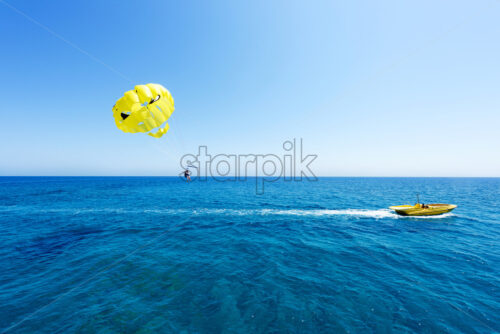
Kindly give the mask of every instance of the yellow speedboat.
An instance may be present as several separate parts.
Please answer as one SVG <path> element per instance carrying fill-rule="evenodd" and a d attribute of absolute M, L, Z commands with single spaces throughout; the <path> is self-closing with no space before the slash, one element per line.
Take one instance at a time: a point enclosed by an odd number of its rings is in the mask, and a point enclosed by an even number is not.
<path fill-rule="evenodd" d="M 401 215 L 410 216 L 420 216 L 433 215 L 437 215 L 449 212 L 456 208 L 458 205 L 448 204 L 424 204 L 418 203 L 414 205 L 401 205 L 388 207 L 393 210 L 397 213 Z"/>

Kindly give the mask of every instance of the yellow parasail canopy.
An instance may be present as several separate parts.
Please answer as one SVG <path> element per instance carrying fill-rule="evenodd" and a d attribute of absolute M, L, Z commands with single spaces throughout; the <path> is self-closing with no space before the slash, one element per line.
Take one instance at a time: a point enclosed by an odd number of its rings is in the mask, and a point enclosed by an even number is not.
<path fill-rule="evenodd" d="M 174 100 L 170 93 L 166 88 L 159 84 L 138 85 L 132 90 L 125 92 L 123 97 L 118 100 L 113 107 L 113 115 L 117 126 L 121 131 L 133 133 L 142 132 L 156 138 L 160 138 L 168 131 L 169 127 L 168 123 L 166 122 L 174 110 Z"/>

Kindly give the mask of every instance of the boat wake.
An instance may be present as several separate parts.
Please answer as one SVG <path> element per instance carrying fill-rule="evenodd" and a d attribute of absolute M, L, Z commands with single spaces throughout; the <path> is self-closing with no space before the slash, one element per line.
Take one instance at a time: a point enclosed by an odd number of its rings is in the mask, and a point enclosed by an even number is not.
<path fill-rule="evenodd" d="M 225 209 L 203 208 L 204 209 L 187 210 L 183 209 L 181 210 L 169 209 L 145 210 L 146 213 L 159 214 L 191 214 L 196 216 L 205 215 L 243 216 L 313 216 L 317 217 L 324 216 L 352 216 L 374 218 L 398 218 L 398 215 L 387 209 L 372 210 L 354 209 L 340 209 L 336 210 L 332 209 Z"/>
<path fill-rule="evenodd" d="M 194 210 L 185 208 L 179 209 L 168 208 L 160 209 L 135 209 L 113 208 L 80 208 L 46 209 L 38 210 L 30 207 L 29 212 L 69 214 L 70 215 L 101 214 L 146 214 L 159 215 L 218 216 L 294 216 L 315 217 L 338 216 L 349 216 L 363 218 L 370 218 L 381 219 L 385 218 L 400 219 L 437 219 L 451 217 L 456 215 L 449 213 L 433 216 L 401 216 L 388 209 L 379 209 L 375 210 L 365 209 L 240 209 L 218 208 L 199 208 Z M 26 208 L 14 207 L 10 207 L 5 211 L 26 211 Z"/>
<path fill-rule="evenodd" d="M 373 218 L 393 218 L 397 216 L 389 210 L 385 209 L 374 210 L 352 209 L 313 209 L 309 210 L 291 209 L 287 210 L 273 209 L 263 209 L 261 210 L 256 210 L 255 215 L 279 215 L 302 216 L 351 216 Z"/>

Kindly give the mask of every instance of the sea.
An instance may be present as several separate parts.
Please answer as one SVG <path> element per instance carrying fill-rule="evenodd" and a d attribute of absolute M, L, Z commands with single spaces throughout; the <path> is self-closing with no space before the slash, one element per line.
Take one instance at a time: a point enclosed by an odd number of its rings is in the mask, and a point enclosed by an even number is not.
<path fill-rule="evenodd" d="M 245 179 L 194 180 L 189 183 L 178 177 L 0 177 L 0 333 L 494 333 L 500 330 L 500 178 L 320 178 L 315 181 Z M 387 208 L 392 205 L 415 203 L 417 192 L 424 203 L 449 203 L 459 205 L 454 211 L 440 216 L 406 217 L 396 215 Z"/>

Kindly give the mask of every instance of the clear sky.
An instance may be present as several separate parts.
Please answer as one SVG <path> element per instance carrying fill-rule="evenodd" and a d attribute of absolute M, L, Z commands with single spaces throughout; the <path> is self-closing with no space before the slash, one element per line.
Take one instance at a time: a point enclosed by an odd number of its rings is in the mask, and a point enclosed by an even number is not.
<path fill-rule="evenodd" d="M 0 175 L 173 175 L 179 173 L 179 159 L 182 154 L 196 152 L 199 145 L 206 145 L 211 154 L 283 153 L 282 144 L 286 139 L 303 138 L 305 153 L 317 154 L 318 158 L 311 167 L 316 174 L 326 176 L 500 176 L 500 2 L 491 0 L 469 1 L 446 0 L 400 1 L 271 1 L 263 0 L 241 1 L 55 1 L 0 0 Z M 162 83 L 174 96 L 176 109 L 169 122 L 171 129 L 162 139 L 156 139 L 143 134 L 125 134 L 115 127 L 111 109 L 116 100 L 135 84 Z"/>

